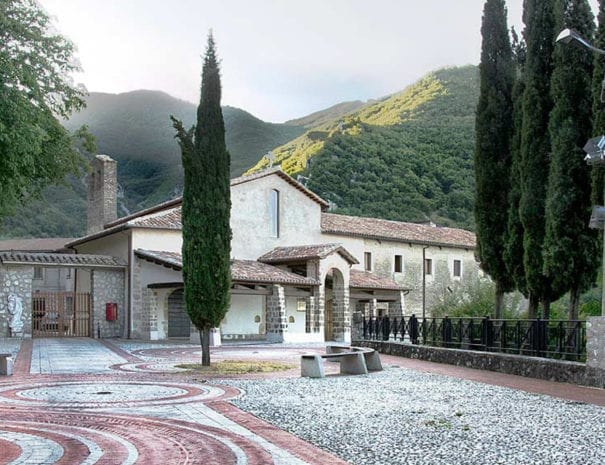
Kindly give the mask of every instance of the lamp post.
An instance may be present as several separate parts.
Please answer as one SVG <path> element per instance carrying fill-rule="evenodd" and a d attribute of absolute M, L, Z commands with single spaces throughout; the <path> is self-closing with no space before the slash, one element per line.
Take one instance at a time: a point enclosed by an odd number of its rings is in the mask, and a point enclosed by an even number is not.
<path fill-rule="evenodd" d="M 605 317 L 605 208 L 601 206 L 594 206 L 589 224 L 589 228 L 604 230 L 604 237 L 602 263 L 602 277 L 603 281 L 602 286 L 601 315 Z M 599 165 L 605 166 L 605 136 L 600 136 L 591 139 L 587 142 L 583 149 L 587 154 L 584 159 L 588 165 L 594 166 Z M 585 39 L 576 31 L 572 29 L 563 29 L 555 41 L 564 44 L 568 44 L 575 41 L 593 52 L 601 55 L 605 55 L 605 50 L 597 48 Z M 601 93 L 600 98 L 601 102 L 605 102 L 605 75 L 601 85 Z M 605 185 L 603 196 L 605 200 Z"/>

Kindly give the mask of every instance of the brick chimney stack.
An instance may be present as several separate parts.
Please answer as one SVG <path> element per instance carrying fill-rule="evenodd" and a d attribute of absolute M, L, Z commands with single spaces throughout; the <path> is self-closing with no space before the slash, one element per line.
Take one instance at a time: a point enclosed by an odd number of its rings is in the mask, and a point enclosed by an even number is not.
<path fill-rule="evenodd" d="M 87 226 L 87 234 L 91 234 L 103 230 L 105 224 L 117 219 L 117 162 L 107 155 L 96 155 L 91 164 L 91 172 L 88 178 L 88 203 Z"/>

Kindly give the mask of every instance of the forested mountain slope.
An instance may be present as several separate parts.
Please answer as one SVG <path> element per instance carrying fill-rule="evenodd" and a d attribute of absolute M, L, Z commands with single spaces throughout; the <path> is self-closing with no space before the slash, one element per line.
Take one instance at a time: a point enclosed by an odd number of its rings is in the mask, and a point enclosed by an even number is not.
<path fill-rule="evenodd" d="M 431 220 L 443 225 L 473 228 L 473 202 L 474 178 L 472 162 L 473 156 L 475 111 L 479 93 L 478 70 L 474 65 L 458 68 L 444 69 L 431 73 L 399 93 L 313 128 L 294 140 L 274 150 L 277 162 L 291 175 L 305 175 L 308 187 L 334 204 L 334 211 L 339 213 L 407 221 L 424 221 Z M 268 162 L 261 159 L 250 172 L 264 168 Z"/>

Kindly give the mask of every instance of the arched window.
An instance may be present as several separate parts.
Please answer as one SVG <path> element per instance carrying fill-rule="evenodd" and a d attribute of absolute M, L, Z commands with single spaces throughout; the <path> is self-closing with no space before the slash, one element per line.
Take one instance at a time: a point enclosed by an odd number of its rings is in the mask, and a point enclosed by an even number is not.
<path fill-rule="evenodd" d="M 270 229 L 272 237 L 279 237 L 280 229 L 280 204 L 279 191 L 274 189 L 270 191 L 269 207 Z"/>

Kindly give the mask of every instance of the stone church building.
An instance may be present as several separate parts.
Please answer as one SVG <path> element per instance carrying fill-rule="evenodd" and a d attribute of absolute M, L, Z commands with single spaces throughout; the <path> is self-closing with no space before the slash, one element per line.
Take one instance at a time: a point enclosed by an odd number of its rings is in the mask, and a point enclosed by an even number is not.
<path fill-rule="evenodd" d="M 446 289 L 478 276 L 479 268 L 474 256 L 475 235 L 465 230 L 328 213 L 328 203 L 276 167 L 256 174 L 231 180 L 232 280 L 230 309 L 215 334 L 216 340 L 262 340 L 276 342 L 350 341 L 351 315 L 356 310 L 369 315 L 422 315 L 424 300 L 429 315 L 431 302 Z M 68 242 L 58 251 L 0 250 L 0 336 L 11 335 L 11 312 L 8 307 L 9 296 L 22 302 L 23 335 L 113 337 L 124 337 L 150 340 L 199 337 L 184 309 L 182 271 L 181 198 L 175 199 L 117 220 L 116 163 L 109 157 L 99 154 L 94 160 L 89 182 L 88 235 Z M 56 289 L 50 291 L 42 285 L 46 276 L 58 276 Z"/>

